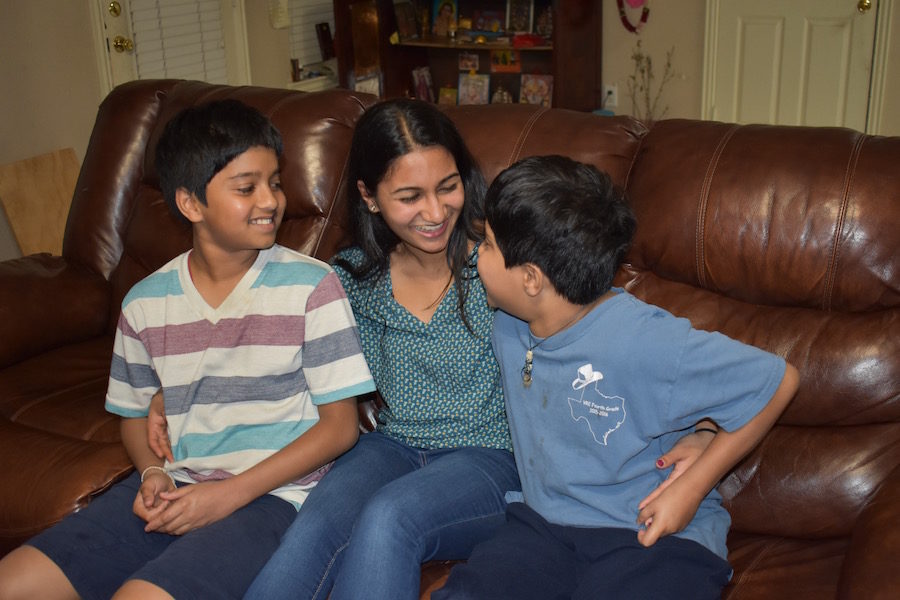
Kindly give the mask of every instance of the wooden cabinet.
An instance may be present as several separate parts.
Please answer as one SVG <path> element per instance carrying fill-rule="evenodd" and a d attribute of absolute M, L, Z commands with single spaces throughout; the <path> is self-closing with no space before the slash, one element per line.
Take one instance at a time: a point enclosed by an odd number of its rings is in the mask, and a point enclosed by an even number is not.
<path fill-rule="evenodd" d="M 412 69 L 423 66 L 430 67 L 436 95 L 440 86 L 457 86 L 459 71 L 458 57 L 461 52 L 473 52 L 479 55 L 479 73 L 490 73 L 490 49 L 512 48 L 491 43 L 479 44 L 452 40 L 446 36 L 429 36 L 396 44 L 390 42 L 390 35 L 397 30 L 393 0 L 334 0 L 335 24 L 335 44 L 341 85 L 349 86 L 353 78 L 354 65 L 358 59 L 368 64 L 373 60 L 377 61 L 383 78 L 383 96 L 390 97 L 412 95 L 413 86 Z M 602 39 L 602 0 L 554 0 L 552 4 L 553 28 L 551 43 L 530 48 L 519 48 L 523 72 L 553 75 L 553 107 L 589 111 L 600 107 L 602 98 L 601 61 Z M 461 17 L 471 17 L 476 10 L 496 10 L 505 14 L 506 4 L 504 0 L 457 0 Z M 518 100 L 519 74 L 492 73 L 490 94 L 501 84 Z M 371 28 L 372 35 L 359 34 L 359 15 L 364 5 L 376 19 L 374 23 L 370 17 L 362 26 Z M 357 13 L 357 34 L 353 35 L 351 12 Z M 425 1 L 419 1 L 416 6 L 426 6 Z"/>

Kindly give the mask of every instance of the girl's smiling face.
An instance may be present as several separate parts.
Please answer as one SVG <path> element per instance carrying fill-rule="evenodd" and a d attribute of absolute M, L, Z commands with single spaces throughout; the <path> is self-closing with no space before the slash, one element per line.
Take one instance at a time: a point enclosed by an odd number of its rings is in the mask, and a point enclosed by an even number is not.
<path fill-rule="evenodd" d="M 405 155 L 398 157 L 374 191 L 368 190 L 361 180 L 357 184 L 360 194 L 369 207 L 380 212 L 385 222 L 406 248 L 415 253 L 435 254 L 445 252 L 452 232 L 465 202 L 465 193 L 463 183 L 453 156 L 442 146 L 419 147 Z"/>

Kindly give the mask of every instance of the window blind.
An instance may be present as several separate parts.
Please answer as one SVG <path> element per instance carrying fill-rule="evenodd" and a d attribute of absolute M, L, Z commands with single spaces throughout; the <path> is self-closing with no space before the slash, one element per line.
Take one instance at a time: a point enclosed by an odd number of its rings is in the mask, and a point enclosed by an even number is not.
<path fill-rule="evenodd" d="M 333 0 L 289 0 L 290 28 L 290 44 L 291 58 L 298 59 L 301 66 L 322 61 L 322 56 L 315 27 L 316 23 L 328 22 L 332 34 L 335 30 L 333 8 Z"/>
<path fill-rule="evenodd" d="M 227 70 L 220 0 L 130 0 L 131 10 L 132 32 L 134 36 L 138 79 L 166 78 L 191 79 L 223 84 L 227 83 Z"/>

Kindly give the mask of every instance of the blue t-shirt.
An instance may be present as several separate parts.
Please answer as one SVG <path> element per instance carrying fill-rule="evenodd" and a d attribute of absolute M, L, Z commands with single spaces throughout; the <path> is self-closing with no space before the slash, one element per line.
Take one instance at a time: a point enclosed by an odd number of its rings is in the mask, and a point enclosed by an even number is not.
<path fill-rule="evenodd" d="M 657 458 L 672 448 L 685 429 L 708 417 L 728 432 L 740 428 L 762 410 L 777 390 L 785 371 L 784 359 L 716 333 L 694 330 L 687 319 L 678 318 L 619 289 L 616 295 L 606 300 L 571 327 L 542 341 L 533 351 L 532 385 L 525 387 L 521 376 L 527 349 L 541 340 L 532 336 L 526 323 L 498 310 L 493 335 L 495 352 L 500 364 L 516 461 L 522 484 L 522 496 L 508 495 L 508 501 L 523 501 L 551 523 L 580 527 L 617 527 L 637 530 L 638 503 L 663 481 L 668 473 L 655 468 Z M 699 542 L 723 558 L 727 558 L 726 537 L 731 520 L 714 489 L 702 502 L 692 522 L 678 536 Z"/>
<path fill-rule="evenodd" d="M 446 294 L 428 323 L 421 322 L 394 299 L 389 273 L 361 281 L 355 279 L 334 260 L 334 268 L 345 289 L 358 325 L 363 351 L 376 385 L 387 406 L 379 415 L 377 430 L 414 447 L 430 449 L 473 446 L 511 450 L 511 445 L 498 366 L 491 345 L 492 311 L 487 304 L 485 292 L 475 266 L 478 252 L 473 252 L 463 276 L 470 287 L 465 305 L 470 331 L 460 316 L 454 287 Z M 335 255 L 356 266 L 363 261 L 363 252 L 357 248 L 350 248 Z"/>

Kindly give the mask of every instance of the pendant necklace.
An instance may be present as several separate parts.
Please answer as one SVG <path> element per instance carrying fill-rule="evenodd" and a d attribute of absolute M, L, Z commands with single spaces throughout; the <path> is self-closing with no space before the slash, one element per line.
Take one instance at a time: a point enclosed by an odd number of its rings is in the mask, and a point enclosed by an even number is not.
<path fill-rule="evenodd" d="M 572 319 L 553 333 L 532 344 L 527 350 L 525 354 L 525 362 L 521 372 L 523 384 L 526 388 L 530 387 L 533 380 L 533 375 L 532 377 L 534 352 L 542 343 L 551 337 L 565 330 L 590 311 L 598 302 L 592 302 L 592 303 L 578 310 Z M 533 341 L 534 337 L 529 326 L 529 339 Z"/>

